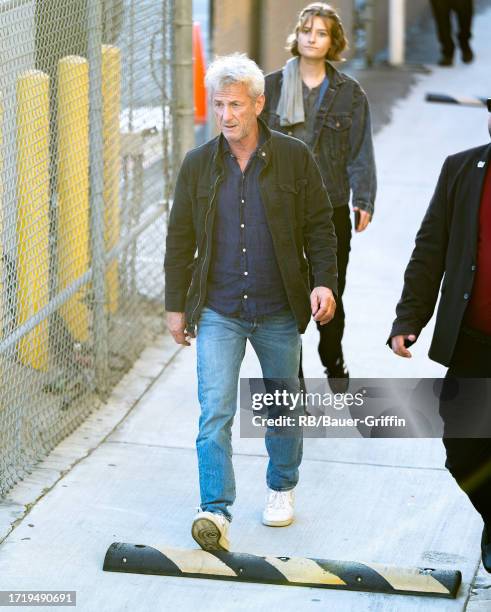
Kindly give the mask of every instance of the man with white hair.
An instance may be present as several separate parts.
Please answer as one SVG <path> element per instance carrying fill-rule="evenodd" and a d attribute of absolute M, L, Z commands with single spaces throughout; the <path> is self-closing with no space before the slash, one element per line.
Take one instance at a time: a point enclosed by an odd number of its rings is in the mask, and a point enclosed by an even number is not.
<path fill-rule="evenodd" d="M 167 325 L 176 342 L 188 346 L 197 329 L 197 357 L 198 393 L 201 409 L 197 442 L 201 505 L 192 527 L 192 536 L 204 550 L 229 550 L 230 507 L 235 499 L 235 483 L 232 462 L 231 429 L 237 405 L 237 385 L 247 340 L 251 343 L 259 359 L 265 380 L 281 380 L 291 390 L 299 391 L 300 334 L 304 332 L 311 317 L 323 325 L 333 318 L 337 287 L 336 238 L 332 221 L 332 207 L 317 167 L 306 145 L 298 140 L 270 130 L 259 117 L 264 105 L 264 76 L 256 64 L 244 55 L 235 54 L 216 59 L 207 70 L 206 81 L 220 136 L 187 153 L 179 173 L 169 222 L 165 260 Z M 268 493 L 262 521 L 267 526 L 287 526 L 293 521 L 293 490 L 298 481 L 302 452 L 302 434 L 299 428 L 268 427 L 265 438 L 269 459 L 266 477 Z M 307 255 L 314 279 L 314 288 L 310 292 Z"/>

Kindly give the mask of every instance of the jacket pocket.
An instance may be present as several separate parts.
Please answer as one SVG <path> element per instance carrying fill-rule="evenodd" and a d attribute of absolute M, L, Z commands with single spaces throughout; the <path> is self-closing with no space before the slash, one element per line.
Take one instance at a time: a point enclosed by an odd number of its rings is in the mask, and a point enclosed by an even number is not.
<path fill-rule="evenodd" d="M 349 142 L 350 130 L 352 123 L 352 119 L 350 115 L 346 114 L 333 114 L 326 117 L 324 121 L 323 132 L 323 141 L 327 147 L 330 156 L 333 160 L 337 160 L 345 162 L 347 158 L 349 150 Z"/>
<path fill-rule="evenodd" d="M 307 179 L 302 178 L 296 180 L 292 182 L 284 183 L 280 183 L 279 186 L 281 191 L 297 195 L 303 190 L 307 182 Z"/>
<path fill-rule="evenodd" d="M 193 201 L 193 219 L 196 241 L 200 251 L 203 246 L 204 232 L 204 225 L 209 204 L 209 186 L 205 185 L 198 185 L 195 194 Z"/>
<path fill-rule="evenodd" d="M 289 223 L 292 223 L 299 227 L 302 227 L 304 218 L 305 200 L 305 187 L 307 183 L 307 179 L 298 179 L 291 182 L 279 184 L 281 203 L 282 201 L 282 208 L 287 210 Z"/>

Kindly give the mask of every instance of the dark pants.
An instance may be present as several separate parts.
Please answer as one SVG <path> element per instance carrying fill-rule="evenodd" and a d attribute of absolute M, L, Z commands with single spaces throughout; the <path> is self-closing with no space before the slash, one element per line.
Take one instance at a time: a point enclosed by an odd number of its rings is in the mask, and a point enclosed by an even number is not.
<path fill-rule="evenodd" d="M 443 441 L 447 455 L 446 466 L 461 488 L 465 492 L 476 509 L 481 515 L 485 523 L 491 526 L 491 438 L 470 437 L 466 438 L 444 437 Z M 462 379 L 469 378 L 491 378 L 491 344 L 487 345 L 461 332 L 457 344 L 446 378 L 446 382 L 453 377 Z M 482 420 L 487 424 L 476 430 L 489 433 L 490 401 L 479 390 L 479 381 L 467 382 L 478 388 L 474 395 L 481 401 L 462 403 L 465 414 L 460 419 Z M 440 413 L 445 421 L 445 433 L 450 425 L 465 428 L 465 421 L 460 423 L 452 418 L 452 401 L 448 401 L 440 400 Z"/>
<path fill-rule="evenodd" d="M 431 5 L 437 28 L 438 37 L 440 42 L 442 55 L 449 57 L 453 56 L 455 45 L 452 35 L 451 12 L 454 11 L 457 17 L 459 29 L 458 36 L 459 44 L 462 50 L 468 47 L 471 36 L 471 27 L 473 11 L 473 0 L 431 0 Z"/>
<path fill-rule="evenodd" d="M 338 294 L 336 300 L 336 310 L 333 318 L 326 326 L 317 325 L 320 335 L 318 350 L 322 364 L 328 369 L 333 367 L 336 361 L 343 357 L 342 340 L 345 324 L 345 315 L 342 298 L 346 282 L 346 274 L 349 258 L 352 227 L 349 206 L 333 208 L 333 222 L 335 227 L 337 242 Z M 303 378 L 302 360 L 300 364 L 299 377 Z M 311 276 L 311 288 L 314 288 L 313 280 Z"/>

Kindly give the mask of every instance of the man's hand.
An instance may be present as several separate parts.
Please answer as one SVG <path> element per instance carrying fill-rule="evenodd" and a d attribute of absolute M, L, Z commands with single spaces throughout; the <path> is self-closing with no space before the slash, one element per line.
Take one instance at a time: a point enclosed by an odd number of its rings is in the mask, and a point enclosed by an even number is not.
<path fill-rule="evenodd" d="M 167 312 L 166 314 L 167 326 L 174 339 L 176 343 L 181 344 L 185 346 L 190 346 L 189 338 L 195 337 L 194 334 L 187 333 L 185 330 L 186 324 L 185 313 L 181 312 Z"/>
<path fill-rule="evenodd" d="M 312 314 L 315 321 L 319 322 L 322 325 L 327 324 L 334 316 L 336 305 L 335 299 L 331 290 L 326 287 L 317 287 L 313 289 L 310 297 Z"/>
<path fill-rule="evenodd" d="M 356 232 L 360 232 L 364 231 L 367 227 L 371 220 L 372 215 L 364 210 L 358 207 L 353 207 L 353 210 L 359 213 L 359 222 L 355 230 Z"/>
<path fill-rule="evenodd" d="M 412 334 L 407 335 L 401 335 L 393 336 L 390 341 L 393 352 L 399 356 L 407 358 L 411 358 L 412 356 L 411 352 L 406 348 L 404 344 L 405 340 L 408 340 L 412 342 L 416 342 L 416 335 Z"/>

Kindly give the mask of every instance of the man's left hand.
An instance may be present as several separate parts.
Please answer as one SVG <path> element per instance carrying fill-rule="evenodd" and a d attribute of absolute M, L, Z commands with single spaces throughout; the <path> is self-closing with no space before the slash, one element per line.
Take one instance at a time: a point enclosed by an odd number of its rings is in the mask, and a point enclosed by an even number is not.
<path fill-rule="evenodd" d="M 313 289 L 310 297 L 312 314 L 315 321 L 319 322 L 321 325 L 325 325 L 333 318 L 336 307 L 336 301 L 330 288 L 320 286 Z"/>
<path fill-rule="evenodd" d="M 359 212 L 359 222 L 355 230 L 356 232 L 360 232 L 364 231 L 367 227 L 371 220 L 372 215 L 366 211 L 358 207 L 353 207 L 353 210 Z"/>

